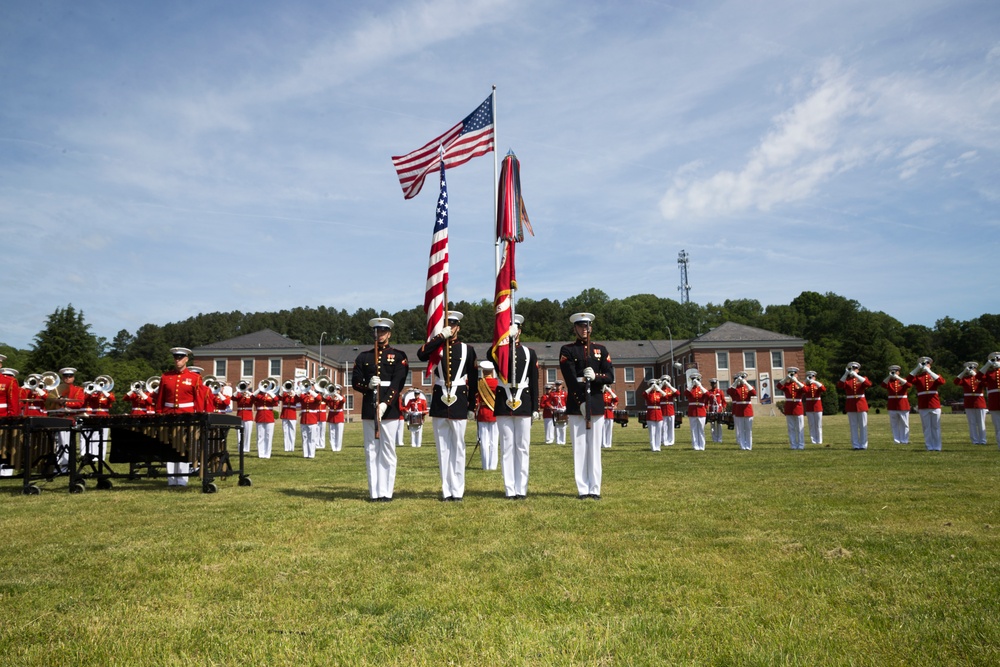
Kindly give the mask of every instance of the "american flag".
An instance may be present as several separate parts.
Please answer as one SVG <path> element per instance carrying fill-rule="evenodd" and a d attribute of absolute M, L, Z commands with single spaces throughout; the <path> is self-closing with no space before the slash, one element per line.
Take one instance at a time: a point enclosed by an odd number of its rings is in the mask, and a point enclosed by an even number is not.
<path fill-rule="evenodd" d="M 402 156 L 393 156 L 392 160 L 398 175 L 405 199 L 415 197 L 421 190 L 425 177 L 435 169 L 442 158 L 440 151 L 444 150 L 443 157 L 445 168 L 451 168 L 464 164 L 473 158 L 483 155 L 494 150 L 493 98 L 492 93 L 477 109 L 459 123 L 417 150 Z"/>
<path fill-rule="evenodd" d="M 426 327 L 428 341 L 441 332 L 446 322 L 445 301 L 445 293 L 448 281 L 449 269 L 448 236 L 448 198 L 445 174 L 445 163 L 440 163 L 440 193 L 438 202 L 430 252 L 425 291 L 424 310 L 427 316 Z M 444 347 L 437 349 L 428 360 L 426 375 L 429 377 L 440 359 Z"/>

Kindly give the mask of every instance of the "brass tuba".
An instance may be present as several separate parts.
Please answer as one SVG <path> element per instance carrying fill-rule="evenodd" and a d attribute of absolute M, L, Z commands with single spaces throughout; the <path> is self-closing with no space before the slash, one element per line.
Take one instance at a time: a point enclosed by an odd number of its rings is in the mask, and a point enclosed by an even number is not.
<path fill-rule="evenodd" d="M 114 380 L 108 375 L 99 375 L 94 382 L 98 390 L 107 396 L 113 389 L 114 385 Z"/>
<path fill-rule="evenodd" d="M 271 396 L 276 396 L 280 385 L 278 379 L 274 377 L 269 377 L 258 382 L 257 392 L 267 394 Z"/>
<path fill-rule="evenodd" d="M 145 383 L 146 391 L 151 394 L 156 392 L 160 384 L 161 380 L 160 376 L 153 376 L 148 378 Z"/>

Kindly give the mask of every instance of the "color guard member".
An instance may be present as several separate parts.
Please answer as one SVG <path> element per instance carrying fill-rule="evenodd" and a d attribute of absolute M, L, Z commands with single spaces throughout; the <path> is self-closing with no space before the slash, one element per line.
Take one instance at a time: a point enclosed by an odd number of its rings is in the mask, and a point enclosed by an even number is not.
<path fill-rule="evenodd" d="M 853 361 L 848 364 L 842 377 L 837 383 L 838 388 L 845 392 L 846 398 L 846 410 L 848 417 L 853 450 L 866 450 L 868 446 L 868 438 L 867 419 L 868 407 L 865 390 L 873 385 L 868 378 L 859 374 L 860 364 Z"/>
<path fill-rule="evenodd" d="M 907 381 L 916 388 L 918 406 L 925 443 L 927 451 L 941 451 L 942 447 L 940 418 L 941 412 L 940 400 L 937 388 L 945 384 L 945 379 L 931 370 L 933 360 L 926 356 L 920 358 L 917 364 L 907 377 Z"/>
<path fill-rule="evenodd" d="M 891 365 L 888 369 L 889 375 L 882 381 L 881 386 L 887 390 L 887 406 L 894 443 L 899 444 L 909 444 L 909 418 L 910 404 L 908 398 L 908 391 L 910 384 L 898 374 L 902 368 L 898 365 Z"/>
<path fill-rule="evenodd" d="M 475 371 L 477 364 L 476 352 L 471 346 L 457 340 L 463 314 L 457 311 L 448 311 L 447 324 L 441 332 L 421 346 L 417 353 L 418 359 L 427 362 L 437 350 L 444 347 L 439 362 L 428 370 L 434 374 L 435 382 L 430 408 L 430 415 L 434 420 L 433 430 L 438 454 L 442 485 L 442 501 L 461 501 L 464 495 L 465 483 L 465 435 L 468 418 L 474 418 L 469 391 L 469 373 Z"/>
<path fill-rule="evenodd" d="M 506 498 L 524 500 L 527 494 L 529 474 L 530 441 L 532 420 L 539 418 L 538 407 L 539 402 L 537 356 L 533 350 L 521 344 L 520 337 L 524 321 L 523 315 L 514 314 L 512 330 L 514 338 L 513 356 L 514 377 L 510 377 L 510 370 L 507 371 L 508 382 L 498 384 L 494 411 L 499 429 L 501 466 Z"/>
<path fill-rule="evenodd" d="M 389 345 L 393 321 L 388 318 L 377 317 L 368 321 L 375 338 L 374 348 L 361 352 L 355 360 L 352 376 L 353 389 L 362 396 L 362 407 L 361 411 L 368 483 L 370 498 L 372 502 L 390 502 L 393 496 L 397 462 L 397 456 L 395 446 L 398 426 L 399 397 L 405 385 L 409 373 L 408 360 L 405 353 Z"/>
<path fill-rule="evenodd" d="M 610 354 L 605 346 L 591 342 L 594 314 L 582 312 L 570 316 L 576 338 L 573 343 L 562 346 L 560 353 L 560 369 L 567 388 L 566 410 L 572 434 L 575 479 L 579 497 L 599 500 L 601 496 L 602 473 L 601 452 L 604 435 L 603 386 L 614 383 L 614 368 Z"/>

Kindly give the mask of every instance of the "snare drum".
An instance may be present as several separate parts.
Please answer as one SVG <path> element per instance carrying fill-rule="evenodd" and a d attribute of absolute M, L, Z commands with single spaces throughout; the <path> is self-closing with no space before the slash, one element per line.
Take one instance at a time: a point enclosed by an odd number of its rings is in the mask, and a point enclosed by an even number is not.
<path fill-rule="evenodd" d="M 568 415 L 565 409 L 553 409 L 553 416 L 555 423 L 560 424 L 566 424 L 568 421 Z"/>
<path fill-rule="evenodd" d="M 614 423 L 620 424 L 623 428 L 628 425 L 629 417 L 627 410 L 614 410 Z"/>
<path fill-rule="evenodd" d="M 406 420 L 410 429 L 415 430 L 421 428 L 423 424 L 425 415 L 420 412 L 411 412 L 407 414 Z"/>

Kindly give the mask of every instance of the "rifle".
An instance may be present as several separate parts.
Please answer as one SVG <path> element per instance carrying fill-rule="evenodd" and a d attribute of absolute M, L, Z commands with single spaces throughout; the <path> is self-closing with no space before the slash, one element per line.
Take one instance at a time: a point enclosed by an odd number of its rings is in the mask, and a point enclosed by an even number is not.
<path fill-rule="evenodd" d="M 374 406 L 374 436 L 376 440 L 380 438 L 381 417 L 379 414 L 380 394 L 381 383 L 375 389 L 373 394 Z M 374 342 L 374 353 L 375 375 L 380 377 L 380 359 L 378 343 L 378 334 L 377 329 L 373 328 Z"/>
<path fill-rule="evenodd" d="M 585 378 L 586 396 L 585 419 L 585 426 L 586 430 L 591 430 L 592 426 L 592 412 L 590 403 L 591 387 L 591 381 Z M 589 331 L 585 342 L 585 368 L 589 367 L 590 359 L 590 336 Z"/>

